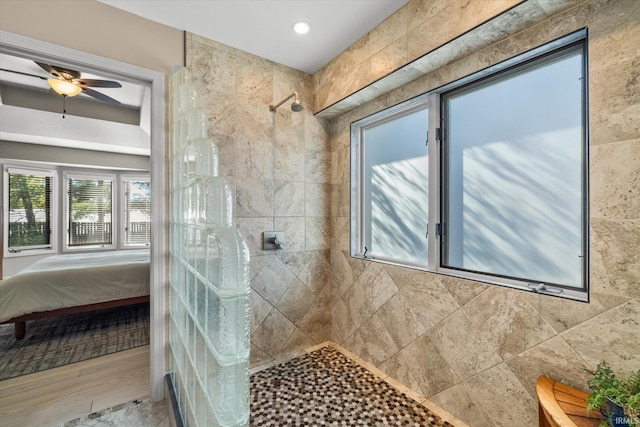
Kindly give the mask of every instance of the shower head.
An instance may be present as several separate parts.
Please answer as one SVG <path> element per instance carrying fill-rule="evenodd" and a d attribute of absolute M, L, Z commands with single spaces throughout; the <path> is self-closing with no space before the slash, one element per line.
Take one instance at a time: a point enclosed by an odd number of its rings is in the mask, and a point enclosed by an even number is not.
<path fill-rule="evenodd" d="M 297 92 L 294 92 L 279 103 L 275 105 L 270 106 L 269 109 L 271 112 L 275 112 L 278 107 L 280 106 L 288 100 L 292 98 L 294 98 L 294 100 L 291 106 L 291 110 L 294 112 L 298 112 L 303 111 L 304 107 L 301 103 L 299 98 Z"/>
<path fill-rule="evenodd" d="M 305 108 L 304 107 L 301 103 L 296 93 L 293 94 L 295 95 L 293 103 L 291 105 L 291 110 L 294 112 L 299 112 L 303 110 Z"/>

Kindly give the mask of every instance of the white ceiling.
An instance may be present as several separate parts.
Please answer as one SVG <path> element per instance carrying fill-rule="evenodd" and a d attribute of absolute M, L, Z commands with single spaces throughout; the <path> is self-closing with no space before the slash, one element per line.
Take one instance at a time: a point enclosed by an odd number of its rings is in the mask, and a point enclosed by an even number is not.
<path fill-rule="evenodd" d="M 185 30 L 293 68 L 312 74 L 404 5 L 409 0 L 144 0 L 99 0 L 99 1 L 180 30 Z M 292 24 L 299 19 L 310 23 L 311 31 L 304 35 L 294 34 Z"/>

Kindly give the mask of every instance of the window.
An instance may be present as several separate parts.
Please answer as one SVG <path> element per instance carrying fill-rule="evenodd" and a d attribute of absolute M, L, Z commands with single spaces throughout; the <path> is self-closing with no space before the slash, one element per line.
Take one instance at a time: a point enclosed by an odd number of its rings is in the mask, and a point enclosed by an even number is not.
<path fill-rule="evenodd" d="M 124 201 L 123 206 L 124 210 L 123 231 L 123 246 L 150 245 L 150 217 L 151 191 L 149 178 L 123 177 L 122 184 Z"/>
<path fill-rule="evenodd" d="M 52 226 L 55 222 L 55 208 L 54 204 L 55 182 L 55 171 L 42 171 L 13 168 L 5 168 L 4 180 L 6 184 L 6 195 L 5 205 L 7 206 L 5 228 L 6 241 L 4 243 L 8 255 L 24 252 L 35 253 L 39 251 L 49 251 L 55 247 Z"/>
<path fill-rule="evenodd" d="M 352 215 L 351 255 L 480 281 L 582 300 L 588 300 L 588 142 L 587 137 L 586 30 L 582 30 L 436 90 L 352 124 Z M 427 127 L 429 137 L 428 154 L 424 153 Z"/>
<path fill-rule="evenodd" d="M 357 127 L 359 144 L 358 151 L 359 162 L 354 173 L 359 176 L 362 187 L 362 200 L 357 202 L 362 219 L 359 231 L 359 251 L 369 257 L 397 261 L 402 260 L 412 263 L 427 263 L 427 242 L 425 238 L 428 222 L 428 175 L 427 126 L 428 118 L 427 97 L 423 98 L 371 117 Z"/>
<path fill-rule="evenodd" d="M 67 175 L 65 178 L 67 194 L 67 203 L 68 209 L 66 213 L 68 230 L 68 239 L 67 244 L 68 248 L 89 246 L 110 247 L 113 243 L 113 203 L 113 176 L 79 176 Z"/>

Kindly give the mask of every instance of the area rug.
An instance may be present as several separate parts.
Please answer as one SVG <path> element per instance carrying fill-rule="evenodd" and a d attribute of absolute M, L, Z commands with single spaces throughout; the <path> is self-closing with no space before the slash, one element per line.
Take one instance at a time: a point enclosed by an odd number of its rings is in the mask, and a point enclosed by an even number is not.
<path fill-rule="evenodd" d="M 65 365 L 149 344 L 149 302 L 134 305 L 90 312 L 37 320 L 27 322 L 25 339 L 18 341 L 14 339 L 14 324 L 0 324 L 0 380 L 11 378 Z"/>
<path fill-rule="evenodd" d="M 330 425 L 351 426 L 426 426 L 451 427 L 452 425 L 406 395 L 401 393 L 386 382 L 376 376 L 332 347 L 325 347 L 287 362 L 251 375 L 250 380 L 250 426 L 321 426 Z"/>

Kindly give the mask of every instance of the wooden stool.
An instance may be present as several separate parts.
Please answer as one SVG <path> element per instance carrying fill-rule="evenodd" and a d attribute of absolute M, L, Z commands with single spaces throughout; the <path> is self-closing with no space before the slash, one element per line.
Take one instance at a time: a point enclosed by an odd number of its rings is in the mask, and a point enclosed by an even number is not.
<path fill-rule="evenodd" d="M 539 427 L 598 427 L 600 423 L 604 418 L 598 411 L 586 411 L 588 393 L 583 392 L 567 385 L 548 378 L 544 376 L 540 376 L 537 381 L 536 389 L 539 403 Z"/>

